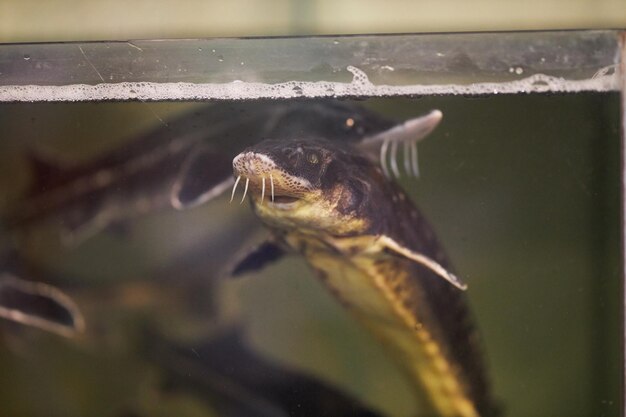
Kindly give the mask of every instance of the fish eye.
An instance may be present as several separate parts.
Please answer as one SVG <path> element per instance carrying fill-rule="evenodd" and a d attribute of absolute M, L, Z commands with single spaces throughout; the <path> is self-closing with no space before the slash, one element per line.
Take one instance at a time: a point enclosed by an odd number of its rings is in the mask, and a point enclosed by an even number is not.
<path fill-rule="evenodd" d="M 319 158 L 317 154 L 313 153 L 309 153 L 307 156 L 307 160 L 312 164 L 316 164 L 319 163 Z"/>

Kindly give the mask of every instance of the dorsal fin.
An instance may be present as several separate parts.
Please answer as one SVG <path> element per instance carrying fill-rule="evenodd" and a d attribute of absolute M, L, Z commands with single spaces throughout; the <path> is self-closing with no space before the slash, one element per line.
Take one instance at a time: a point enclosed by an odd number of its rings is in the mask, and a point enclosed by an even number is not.
<path fill-rule="evenodd" d="M 71 337 L 84 330 L 85 326 L 84 318 L 74 301 L 67 295 L 57 288 L 40 282 L 33 282 L 20 279 L 10 274 L 5 273 L 0 276 L 0 317 L 29 326 L 35 327 L 67 337 Z"/>
<path fill-rule="evenodd" d="M 364 138 L 358 146 L 374 161 L 380 161 L 381 167 L 387 177 L 395 176 L 396 178 L 400 177 L 400 170 L 398 167 L 398 147 L 401 143 L 403 148 L 404 170 L 408 176 L 419 177 L 419 170 L 417 156 L 417 143 L 424 138 L 436 128 L 443 116 L 442 112 L 438 110 L 434 110 L 426 115 L 416 118 L 410 119 L 401 124 L 396 125 L 389 129 L 371 136 Z M 391 166 L 391 173 L 389 169 L 388 164 Z"/>
<path fill-rule="evenodd" d="M 208 146 L 199 146 L 188 156 L 181 169 L 180 173 L 171 190 L 171 205 L 177 209 L 183 209 L 195 206 L 208 201 L 218 196 L 231 187 L 234 181 L 232 174 L 232 159 L 224 154 L 216 151 L 212 148 Z"/>

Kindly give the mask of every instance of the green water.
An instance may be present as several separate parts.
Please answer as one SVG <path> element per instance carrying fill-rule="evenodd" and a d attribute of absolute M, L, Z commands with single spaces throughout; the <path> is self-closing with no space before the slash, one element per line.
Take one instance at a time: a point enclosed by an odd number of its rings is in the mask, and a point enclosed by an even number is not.
<path fill-rule="evenodd" d="M 441 126 L 419 146 L 421 178 L 401 181 L 433 225 L 463 279 L 468 283 L 473 312 L 483 335 L 495 393 L 507 416 L 619 416 L 621 397 L 619 194 L 619 104 L 617 94 L 495 96 L 483 98 L 443 97 L 368 100 L 361 103 L 399 121 L 438 108 L 445 114 Z M 253 276 L 225 282 L 214 278 L 241 244 L 245 230 L 256 226 L 248 209 L 222 198 L 186 212 L 159 212 L 134 220 L 124 234 L 104 232 L 73 248 L 64 247 L 56 241 L 54 221 L 21 235 L 0 237 L 0 249 L 15 244 L 32 263 L 56 277 L 55 285 L 68 288 L 86 314 L 89 332 L 78 341 L 67 340 L 35 330 L 0 322 L 0 416 L 59 416 L 140 414 L 190 416 L 213 415 L 211 405 L 191 392 L 160 393 L 162 378 L 159 368 L 138 353 L 145 322 L 156 326 L 173 339 L 191 340 L 199 335 L 209 335 L 225 323 L 242 323 L 247 338 L 256 350 L 296 369 L 306 370 L 360 398 L 390 416 L 416 415 L 413 402 L 402 376 L 383 351 L 324 290 L 296 256 Z M 0 106 L 0 207 L 7 211 L 29 182 L 24 154 L 27 143 L 43 145 L 71 161 L 88 159 L 123 144 L 131 135 L 198 104 L 178 103 L 104 103 L 96 104 L 25 104 Z M 186 257 L 201 245 L 209 249 L 207 257 Z"/>

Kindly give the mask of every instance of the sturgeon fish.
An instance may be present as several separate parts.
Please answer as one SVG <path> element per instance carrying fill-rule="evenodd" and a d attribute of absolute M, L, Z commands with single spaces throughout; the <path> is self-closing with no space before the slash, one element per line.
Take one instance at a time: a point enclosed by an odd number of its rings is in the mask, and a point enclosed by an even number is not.
<path fill-rule="evenodd" d="M 415 386 L 416 397 L 421 404 L 420 415 L 455 417 L 491 416 L 496 412 L 490 395 L 478 334 L 472 322 L 464 291 L 467 287 L 451 270 L 450 263 L 432 228 L 407 195 L 389 175 L 399 173 L 397 148 L 404 146 L 405 169 L 417 175 L 414 145 L 438 124 L 442 113 L 434 111 L 428 115 L 399 125 L 355 143 L 334 141 L 306 134 L 290 141 L 267 139 L 245 150 L 233 159 L 235 182 L 232 195 L 240 183 L 249 197 L 254 212 L 271 232 L 271 237 L 244 257 L 234 269 L 235 274 L 255 270 L 289 252 L 301 254 L 328 290 L 368 329 L 382 342 Z M 374 155 L 372 149 L 381 150 Z"/>

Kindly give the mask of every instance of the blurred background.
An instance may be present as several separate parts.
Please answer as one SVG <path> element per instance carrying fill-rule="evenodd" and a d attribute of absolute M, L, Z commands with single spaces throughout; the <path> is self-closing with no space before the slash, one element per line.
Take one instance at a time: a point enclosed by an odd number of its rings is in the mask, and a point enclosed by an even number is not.
<path fill-rule="evenodd" d="M 537 0 L 515 1 L 480 0 L 427 0 L 423 1 L 401 0 L 388 1 L 332 0 L 278 0 L 258 1 L 242 0 L 220 1 L 192 0 L 180 1 L 162 0 L 113 0 L 105 1 L 61 0 L 42 1 L 36 0 L 1 0 L 0 5 L 0 42 L 22 42 L 76 40 L 117 40 L 159 38 L 177 38 L 325 34 L 427 32 L 511 30 L 609 28 L 626 27 L 626 8 L 623 0 Z"/>

